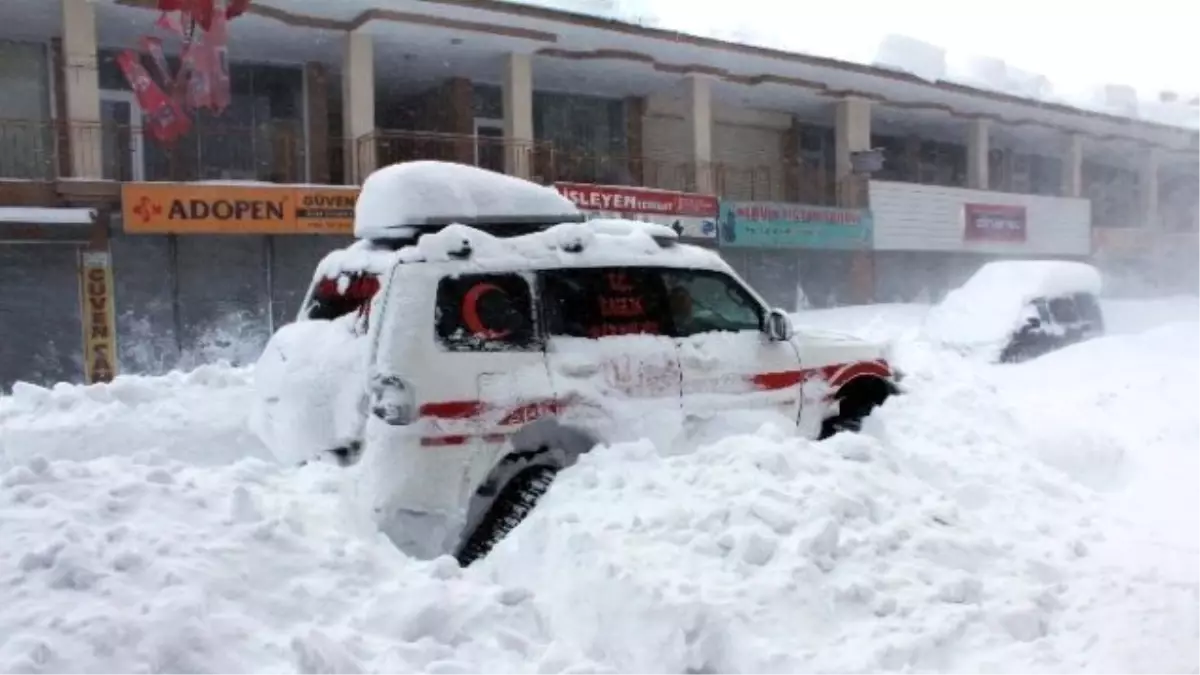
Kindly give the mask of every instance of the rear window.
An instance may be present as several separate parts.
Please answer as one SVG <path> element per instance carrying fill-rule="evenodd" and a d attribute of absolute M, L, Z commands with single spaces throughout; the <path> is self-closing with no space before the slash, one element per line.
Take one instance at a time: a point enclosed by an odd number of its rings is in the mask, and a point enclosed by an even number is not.
<path fill-rule="evenodd" d="M 378 290 L 380 285 L 377 277 L 369 273 L 342 275 L 336 278 L 323 278 L 316 284 L 309 302 L 306 313 L 310 319 L 323 320 L 333 320 L 356 311 L 366 306 Z"/>
<path fill-rule="evenodd" d="M 526 277 L 518 274 L 470 274 L 444 278 L 439 282 L 435 322 L 437 339 L 449 351 L 501 351 L 539 349 L 530 284 Z"/>
<path fill-rule="evenodd" d="M 643 334 L 654 335 L 673 335 L 673 329 L 666 291 L 660 269 L 611 267 L 607 268 L 576 268 L 546 271 L 542 273 L 543 287 L 542 299 L 548 336 L 588 338 Z"/>

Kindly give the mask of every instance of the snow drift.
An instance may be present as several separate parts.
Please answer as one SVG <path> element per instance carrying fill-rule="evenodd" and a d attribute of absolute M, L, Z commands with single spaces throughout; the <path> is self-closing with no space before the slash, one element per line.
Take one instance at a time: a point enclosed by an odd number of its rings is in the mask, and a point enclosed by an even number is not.
<path fill-rule="evenodd" d="M 662 449 L 642 441 L 601 448 L 564 473 L 532 516 L 480 564 L 462 571 L 449 558 L 414 562 L 348 516 L 341 506 L 346 473 L 318 463 L 297 469 L 267 462 L 244 426 L 249 373 L 216 367 L 160 378 L 122 378 L 112 385 L 21 391 L 0 401 L 5 548 L 0 553 L 0 669 L 7 671 L 599 672 L 838 671 L 1196 671 L 1198 646 L 1196 513 L 1200 326 L 1191 320 L 1077 345 L 1019 366 L 984 366 L 904 338 L 895 342 L 909 394 L 886 403 L 859 433 L 812 444 L 769 424 L 691 448 Z"/>

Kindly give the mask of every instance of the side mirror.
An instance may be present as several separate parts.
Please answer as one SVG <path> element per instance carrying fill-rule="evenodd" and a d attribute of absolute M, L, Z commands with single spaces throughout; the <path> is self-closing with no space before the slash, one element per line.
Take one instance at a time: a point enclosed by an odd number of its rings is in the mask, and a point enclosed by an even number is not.
<path fill-rule="evenodd" d="M 1026 320 L 1026 326 L 1031 329 L 1037 329 L 1041 327 L 1042 323 L 1039 317 L 1028 317 Z"/>
<path fill-rule="evenodd" d="M 782 310 L 777 308 L 770 310 L 766 318 L 764 331 L 770 340 L 775 341 L 786 341 L 791 339 L 793 335 L 793 328 L 789 315 Z"/>

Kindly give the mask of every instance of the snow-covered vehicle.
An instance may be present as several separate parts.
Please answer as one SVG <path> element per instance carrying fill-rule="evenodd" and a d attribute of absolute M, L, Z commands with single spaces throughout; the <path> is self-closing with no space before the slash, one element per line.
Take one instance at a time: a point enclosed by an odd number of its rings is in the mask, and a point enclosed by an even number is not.
<path fill-rule="evenodd" d="M 985 264 L 964 285 L 948 294 L 945 299 L 932 309 L 926 319 L 924 332 L 935 341 L 968 355 L 1002 363 L 1021 362 L 1074 343 L 1103 335 L 1104 321 L 1098 298 L 1102 287 L 1101 274 L 1092 266 L 1080 261 L 998 261 Z"/>
<path fill-rule="evenodd" d="M 666 226 L 626 220 L 584 220 L 573 205 L 554 190 L 471 167 L 410 162 L 381 169 L 366 180 L 356 210 L 356 234 L 376 252 L 387 248 L 390 264 L 368 309 L 341 321 L 358 334 L 357 365 L 339 364 L 342 373 L 327 394 L 346 441 L 362 449 L 351 466 L 377 525 L 404 551 L 422 558 L 451 553 L 465 566 L 480 557 L 527 515 L 558 472 L 598 445 L 654 433 L 656 429 L 751 411 L 781 415 L 799 424 L 803 413 L 820 421 L 810 434 L 819 437 L 857 428 L 867 414 L 897 390 L 882 347 L 837 334 L 796 332 L 786 312 L 769 307 L 715 252 L 679 243 L 677 232 Z"/>

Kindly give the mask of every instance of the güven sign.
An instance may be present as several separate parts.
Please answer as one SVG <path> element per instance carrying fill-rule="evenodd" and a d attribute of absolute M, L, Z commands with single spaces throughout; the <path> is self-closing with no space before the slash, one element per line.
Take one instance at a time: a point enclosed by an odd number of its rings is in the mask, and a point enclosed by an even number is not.
<path fill-rule="evenodd" d="M 1017 243 L 1026 241 L 1027 225 L 1025 206 L 1016 205 L 998 205 L 967 203 L 964 207 L 964 242 L 1000 242 Z"/>

